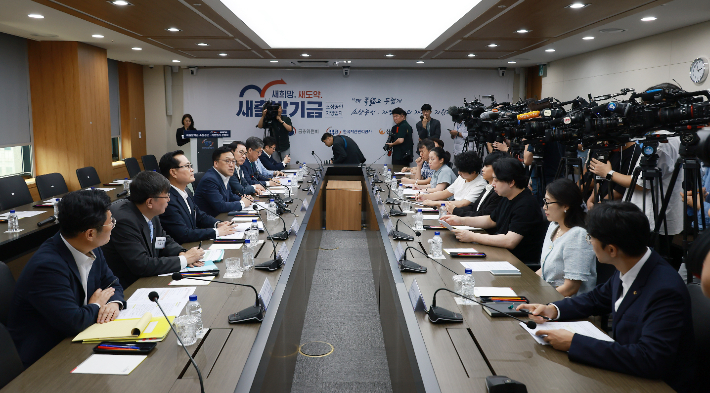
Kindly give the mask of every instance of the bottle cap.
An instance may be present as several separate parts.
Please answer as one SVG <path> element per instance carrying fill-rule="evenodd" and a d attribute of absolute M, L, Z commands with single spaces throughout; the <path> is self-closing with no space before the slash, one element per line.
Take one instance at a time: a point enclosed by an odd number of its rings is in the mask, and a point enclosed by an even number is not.
<path fill-rule="evenodd" d="M 257 222 L 257 219 L 252 219 L 252 223 Z"/>
<path fill-rule="evenodd" d="M 440 234 L 440 232 L 436 231 L 435 234 L 435 236 L 439 236 Z"/>
<path fill-rule="evenodd" d="M 274 202 L 274 199 L 270 199 L 270 202 Z"/>
<path fill-rule="evenodd" d="M 445 206 L 445 203 L 441 203 L 441 206 Z"/>
<path fill-rule="evenodd" d="M 15 210 L 10 210 L 10 213 L 13 214 L 15 213 Z"/>
<path fill-rule="evenodd" d="M 470 268 L 466 268 L 465 270 L 465 274 L 472 274 L 472 269 Z"/>
<path fill-rule="evenodd" d="M 197 295 L 190 295 L 189 297 L 189 301 L 197 301 Z"/>
<path fill-rule="evenodd" d="M 56 202 L 60 201 L 60 198 L 55 198 L 55 201 L 58 201 Z"/>
<path fill-rule="evenodd" d="M 421 213 L 422 211 L 422 209 L 417 209 L 417 212 Z"/>
<path fill-rule="evenodd" d="M 246 239 L 245 242 L 245 244 L 250 244 L 250 240 L 248 239 Z"/>
<path fill-rule="evenodd" d="M 124 178 L 124 180 L 128 180 L 128 178 Z"/>

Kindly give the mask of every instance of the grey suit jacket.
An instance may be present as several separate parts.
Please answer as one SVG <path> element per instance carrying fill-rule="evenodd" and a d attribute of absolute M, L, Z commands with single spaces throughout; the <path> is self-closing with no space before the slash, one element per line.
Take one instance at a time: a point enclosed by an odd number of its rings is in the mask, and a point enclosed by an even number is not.
<path fill-rule="evenodd" d="M 432 118 L 430 121 L 430 126 L 429 135 L 427 135 L 427 131 L 425 127 L 422 126 L 422 121 L 419 121 L 416 125 L 416 129 L 420 139 L 441 139 L 441 124 L 439 120 Z"/>

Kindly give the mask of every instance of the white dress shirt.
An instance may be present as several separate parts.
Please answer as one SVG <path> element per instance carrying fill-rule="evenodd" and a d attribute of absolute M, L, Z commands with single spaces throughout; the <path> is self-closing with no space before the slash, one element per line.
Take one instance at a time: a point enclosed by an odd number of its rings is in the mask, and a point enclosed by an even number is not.
<path fill-rule="evenodd" d="M 85 294 L 83 305 L 86 305 L 89 298 L 88 293 L 88 277 L 96 257 L 92 250 L 88 255 L 83 253 L 75 248 L 60 234 L 60 237 L 71 253 L 77 265 L 80 276 L 80 278 Z M 122 302 L 115 300 L 107 303 L 118 303 L 121 310 L 122 307 Z M 101 305 L 98 303 L 90 303 L 95 304 L 101 309 Z"/>
<path fill-rule="evenodd" d="M 454 139 L 454 155 L 460 154 L 463 150 L 463 147 L 465 143 L 466 139 L 468 135 L 468 131 L 466 126 L 463 122 L 461 123 L 455 123 L 453 129 L 459 132 L 463 136 L 456 136 Z"/>
<path fill-rule="evenodd" d="M 652 251 L 648 248 L 646 252 L 643 256 L 631 269 L 624 274 L 620 274 L 620 278 L 622 285 L 623 290 L 621 295 L 614 305 L 614 310 L 617 311 L 623 301 L 629 289 L 632 285 L 641 269 L 650 256 Z"/>
<path fill-rule="evenodd" d="M 480 199 L 477 207 L 476 208 L 477 211 L 481 209 L 480 208 L 482 204 L 490 193 L 491 192 L 493 191 L 493 186 L 490 184 L 486 184 L 486 185 L 484 189 L 483 195 Z"/>
<path fill-rule="evenodd" d="M 222 173 L 215 169 L 218 174 L 221 178 L 224 184 L 225 188 L 228 192 L 231 192 L 228 185 L 229 181 L 229 177 L 223 175 Z M 240 203 L 242 207 L 243 210 L 246 206 L 243 201 L 244 200 L 240 200 Z M 237 170 L 239 169 L 235 168 L 235 172 L 239 171 Z"/>
<path fill-rule="evenodd" d="M 181 270 L 186 268 L 187 266 L 187 260 L 185 256 L 184 255 L 180 255 L 177 257 L 179 257 L 181 268 Z M 143 214 L 144 219 L 150 224 L 151 224 L 151 220 L 150 220 L 144 215 Z M 155 235 L 153 232 L 153 239 L 151 239 L 151 243 L 153 243 L 155 240 Z"/>

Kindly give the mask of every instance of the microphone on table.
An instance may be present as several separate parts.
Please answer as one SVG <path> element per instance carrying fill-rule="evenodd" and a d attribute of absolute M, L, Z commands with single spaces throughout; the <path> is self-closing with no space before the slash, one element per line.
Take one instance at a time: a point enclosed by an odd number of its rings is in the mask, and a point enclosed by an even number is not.
<path fill-rule="evenodd" d="M 404 256 L 406 262 L 406 250 L 412 250 L 416 251 L 421 254 L 428 259 L 438 264 L 456 275 L 460 274 L 451 269 L 435 259 L 434 259 L 424 252 L 421 251 L 412 246 L 408 246 L 406 249 L 405 247 Z M 407 261 L 411 264 L 418 266 L 420 266 L 419 265 L 413 262 L 409 261 Z M 426 271 L 425 267 L 422 268 Z"/>
<path fill-rule="evenodd" d="M 524 321 L 514 316 L 504 312 L 502 312 L 476 300 L 445 288 L 439 288 L 434 293 L 430 308 L 427 312 L 428 318 L 432 323 L 449 322 L 463 322 L 462 314 L 453 312 L 443 308 L 436 306 L 436 296 L 439 291 L 443 290 L 459 296 L 468 300 L 470 300 L 482 306 L 509 317 L 523 323 L 530 329 L 534 329 L 537 327 L 537 323 L 533 321 Z"/>
<path fill-rule="evenodd" d="M 117 197 L 121 197 L 128 194 L 128 190 L 125 190 L 117 194 Z"/>
<path fill-rule="evenodd" d="M 281 240 L 281 241 L 285 240 L 289 237 L 289 233 L 286 228 L 285 220 L 276 212 L 265 207 L 260 205 L 255 205 L 261 210 L 265 210 L 265 211 L 274 213 L 282 222 L 283 224 L 283 231 L 281 232 L 276 233 L 267 237 L 268 240 Z"/>
<path fill-rule="evenodd" d="M 177 338 L 197 372 L 200 384 L 201 389 L 201 393 L 205 393 L 203 379 L 199 368 L 191 355 L 182 341 L 179 334 L 175 330 L 172 324 L 169 319 L 160 305 L 158 301 L 160 295 L 155 291 L 151 291 L 148 296 L 149 300 L 156 303 L 160 309 L 169 325 L 171 329 Z"/>
<path fill-rule="evenodd" d="M 172 274 L 172 279 L 178 281 L 184 279 L 184 278 L 189 279 L 206 281 L 238 286 L 250 287 L 255 292 L 255 304 L 239 312 L 228 316 L 228 323 L 237 323 L 257 321 L 260 322 L 264 319 L 264 310 L 260 301 L 258 293 L 255 287 L 251 285 L 228 282 L 224 281 L 212 280 L 196 277 L 189 276 L 187 277 L 183 276 L 179 271 Z"/>
<path fill-rule="evenodd" d="M 394 204 L 396 203 L 396 199 L 391 198 L 392 189 L 388 182 L 384 182 L 384 183 L 387 187 L 389 189 L 386 201 L 384 202 L 387 204 Z"/>
<path fill-rule="evenodd" d="M 405 216 L 408 215 L 401 210 L 402 209 L 395 208 L 395 205 L 399 207 L 401 204 L 401 199 L 397 198 L 394 198 L 395 203 L 392 206 L 389 212 L 390 217 L 401 216 Z"/>
<path fill-rule="evenodd" d="M 404 223 L 401 219 L 397 219 L 397 223 L 396 224 L 395 229 L 391 234 L 394 240 L 414 241 L 414 237 L 411 236 L 398 231 L 398 226 L 400 222 L 402 222 L 415 233 L 416 236 L 421 236 L 421 232 L 415 230 L 409 225 L 405 222 Z"/>
<path fill-rule="evenodd" d="M 276 244 L 274 241 L 273 236 L 270 234 L 266 225 L 263 225 L 264 229 L 267 233 L 267 239 L 271 241 L 273 249 L 272 255 L 274 255 L 274 259 L 260 264 L 254 265 L 255 269 L 265 269 L 269 271 L 274 271 L 278 269 L 283 265 L 283 261 L 281 257 L 276 254 Z"/>
<path fill-rule="evenodd" d="M 367 172 L 371 172 L 375 171 L 371 166 L 373 165 L 388 153 L 386 150 L 382 155 L 370 164 L 369 165 L 365 165 L 365 163 L 360 164 L 359 166 L 362 166 L 366 168 Z"/>
<path fill-rule="evenodd" d="M 40 227 L 46 224 L 56 221 L 57 218 L 55 216 L 51 216 L 46 219 L 39 222 L 37 222 L 37 226 Z"/>
<path fill-rule="evenodd" d="M 315 153 L 315 151 L 312 151 L 312 155 L 316 158 L 318 159 L 319 166 L 319 170 L 324 170 L 323 165 L 324 161 L 318 156 Z"/>

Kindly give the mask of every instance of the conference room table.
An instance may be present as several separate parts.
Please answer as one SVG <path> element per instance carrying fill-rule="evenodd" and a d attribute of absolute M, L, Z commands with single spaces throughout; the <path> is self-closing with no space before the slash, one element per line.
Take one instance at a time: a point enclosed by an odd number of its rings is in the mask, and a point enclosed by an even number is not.
<path fill-rule="evenodd" d="M 453 273 L 444 267 L 463 275 L 462 259 L 447 258 L 435 262 L 418 253 L 408 254 L 406 258 L 428 268 L 426 273 L 401 273 L 395 254 L 399 243 L 426 250 L 435 230 L 426 230 L 411 242 L 393 240 L 386 229 L 400 219 L 413 226 L 413 216 L 389 218 L 381 213 L 384 205 L 378 202 L 365 167 L 329 166 L 321 179 L 311 184 L 313 193 L 299 190 L 291 207 L 293 212 L 282 215 L 288 229 L 295 220 L 299 228 L 285 241 L 276 241 L 276 251 L 284 245 L 289 251 L 282 268 L 276 271 L 250 270 L 239 279 L 223 279 L 224 263 L 217 263 L 221 280 L 255 286 L 258 292 L 266 279 L 275 290 L 262 323 L 228 324 L 228 316 L 255 303 L 252 289 L 213 282 L 206 286 L 197 286 L 195 292 L 203 308 L 203 324 L 209 330 L 205 337 L 188 348 L 201 370 L 207 392 L 290 392 L 311 282 L 325 220 L 325 184 L 330 180 L 360 180 L 363 184 L 363 210 L 374 283 L 381 323 L 393 392 L 486 392 L 485 377 L 492 375 L 504 375 L 525 384 L 530 392 L 673 392 L 663 381 L 638 378 L 569 361 L 566 353 L 538 344 L 514 319 L 492 318 L 476 305 L 458 305 L 450 293 L 441 290 L 437 296 L 437 306 L 463 314 L 464 322 L 432 324 L 424 311 L 414 309 L 409 297 L 409 290 L 415 278 L 428 308 L 434 292 L 439 288 L 454 289 Z M 90 356 L 95 345 L 72 343 L 70 338 L 64 340 L 4 388 L 0 392 L 70 391 L 75 392 L 200 392 L 197 375 L 172 331 L 141 364 L 127 376 L 75 374 L 70 372 Z M 561 299 L 561 295 L 505 249 L 460 243 L 447 230 L 441 230 L 444 248 L 474 247 L 487 255 L 484 261 L 508 261 L 521 271 L 521 276 L 494 276 L 487 272 L 473 272 L 477 286 L 509 287 L 532 302 L 545 303 Z M 126 300 L 139 288 L 167 288 L 171 277 L 146 277 L 138 280 L 125 291 Z M 275 250 L 262 232 L 255 263 L 267 261 Z M 261 213 L 263 223 L 270 234 L 282 230 L 282 220 L 267 221 L 265 213 Z M 225 250 L 224 257 L 241 256 L 241 250 Z M 207 249 L 213 242 L 204 241 L 202 246 Z M 398 231 L 409 232 L 401 224 Z M 309 207 L 302 211 L 305 201 Z"/>

